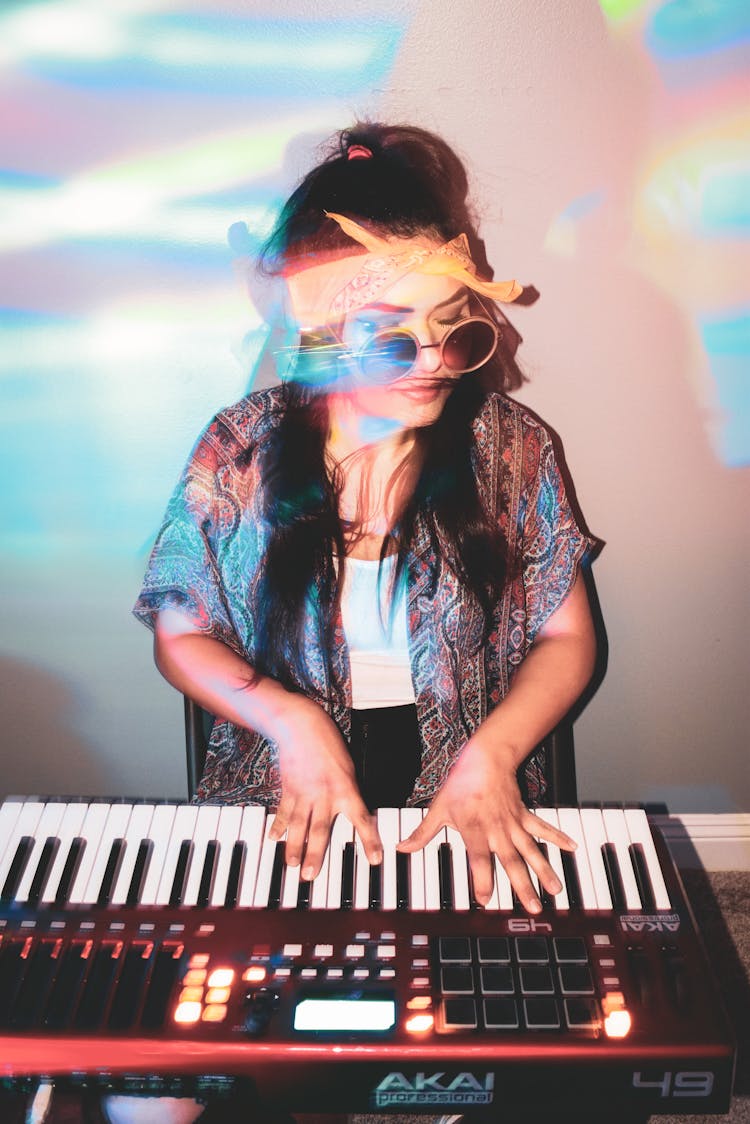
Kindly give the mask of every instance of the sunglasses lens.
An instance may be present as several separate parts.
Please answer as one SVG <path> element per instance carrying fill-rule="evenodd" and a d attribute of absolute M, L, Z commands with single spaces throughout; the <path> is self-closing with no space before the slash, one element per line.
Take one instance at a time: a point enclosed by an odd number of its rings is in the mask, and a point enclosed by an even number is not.
<path fill-rule="evenodd" d="M 443 362 L 448 369 L 458 373 L 476 369 L 489 359 L 496 347 L 497 335 L 492 323 L 479 320 L 471 320 L 458 326 L 445 337 L 443 344 Z"/>
<path fill-rule="evenodd" d="M 368 380 L 379 383 L 388 383 L 404 376 L 410 371 L 417 357 L 418 345 L 414 337 L 403 331 L 394 330 L 379 332 L 360 353 L 359 362 L 363 374 Z"/>

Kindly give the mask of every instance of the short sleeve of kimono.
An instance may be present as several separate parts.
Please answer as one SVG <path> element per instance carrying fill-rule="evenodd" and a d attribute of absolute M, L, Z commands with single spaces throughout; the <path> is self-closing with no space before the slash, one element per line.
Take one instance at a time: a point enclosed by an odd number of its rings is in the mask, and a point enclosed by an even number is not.
<path fill-rule="evenodd" d="M 154 627 L 156 614 L 164 608 L 177 608 L 190 617 L 200 631 L 223 641 L 236 649 L 239 644 L 228 607 L 219 572 L 215 553 L 219 521 L 216 482 L 217 459 L 215 449 L 216 421 L 199 440 L 172 495 L 148 563 L 141 591 L 133 610 L 135 616 L 150 627 Z"/>
<path fill-rule="evenodd" d="M 581 563 L 598 543 L 581 530 L 571 507 L 549 435 L 538 423 L 527 437 L 524 459 L 524 471 L 527 478 L 522 509 L 522 565 L 527 617 L 527 636 L 531 642 L 548 619 L 561 605 L 575 583 Z"/>

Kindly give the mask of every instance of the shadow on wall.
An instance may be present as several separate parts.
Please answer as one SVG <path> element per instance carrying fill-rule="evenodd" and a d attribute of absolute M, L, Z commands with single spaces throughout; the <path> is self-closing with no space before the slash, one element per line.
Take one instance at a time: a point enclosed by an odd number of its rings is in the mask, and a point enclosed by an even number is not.
<path fill-rule="evenodd" d="M 101 795 L 108 790 L 106 767 L 97 753 L 75 730 L 75 718 L 81 703 L 63 680 L 34 665 L 8 659 L 0 659 L 0 726 L 4 750 L 2 774 L 0 778 L 0 795 Z"/>

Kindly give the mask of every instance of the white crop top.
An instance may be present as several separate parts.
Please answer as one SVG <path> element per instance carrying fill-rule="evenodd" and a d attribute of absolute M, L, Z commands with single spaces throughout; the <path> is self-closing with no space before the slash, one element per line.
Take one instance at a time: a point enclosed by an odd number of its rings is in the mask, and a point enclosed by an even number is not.
<path fill-rule="evenodd" d="M 381 579 L 378 584 L 379 561 L 346 557 L 341 605 L 344 631 L 350 656 L 352 703 L 355 710 L 409 704 L 415 701 L 408 647 L 406 619 L 406 575 L 402 575 L 392 608 L 389 604 L 389 594 L 396 558 L 393 554 L 383 560 Z"/>

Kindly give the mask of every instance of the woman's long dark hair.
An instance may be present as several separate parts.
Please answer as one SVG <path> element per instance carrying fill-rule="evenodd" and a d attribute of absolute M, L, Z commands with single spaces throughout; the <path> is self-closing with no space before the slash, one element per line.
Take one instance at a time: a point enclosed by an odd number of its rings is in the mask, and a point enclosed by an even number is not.
<path fill-rule="evenodd" d="M 335 616 L 340 593 L 339 572 L 334 558 L 346 555 L 346 532 L 339 515 L 340 479 L 325 467 L 325 447 L 329 428 L 326 396 L 292 380 L 283 386 L 284 407 L 280 422 L 267 436 L 261 449 L 265 521 L 271 528 L 258 594 L 255 669 L 290 687 L 314 692 L 304 654 L 306 623 L 312 607 L 317 613 L 319 642 L 324 652 L 332 651 Z M 491 274 L 467 204 L 467 174 L 457 155 L 438 137 L 416 127 L 364 124 L 339 134 L 330 155 L 308 174 L 289 199 L 261 254 L 259 268 L 269 274 L 281 273 L 289 262 L 352 246 L 350 239 L 324 214 L 325 210 L 348 214 L 385 233 L 407 238 L 423 232 L 444 241 L 466 232 L 483 276 Z M 395 583 L 401 576 L 419 524 L 425 528 L 437 555 L 442 556 L 480 605 L 485 618 L 484 642 L 490 629 L 492 613 L 513 565 L 496 518 L 490 517 L 479 496 L 472 459 L 472 425 L 489 389 L 506 390 L 523 381 L 510 350 L 502 345 L 482 370 L 462 376 L 435 424 L 417 430 L 415 454 L 421 467 L 416 482 L 393 530 L 384 540 L 381 555 L 397 552 Z M 367 159 L 347 159 L 352 145 L 365 145 L 373 155 Z"/>

